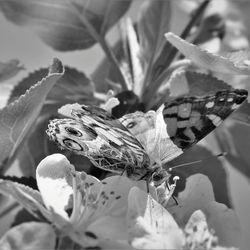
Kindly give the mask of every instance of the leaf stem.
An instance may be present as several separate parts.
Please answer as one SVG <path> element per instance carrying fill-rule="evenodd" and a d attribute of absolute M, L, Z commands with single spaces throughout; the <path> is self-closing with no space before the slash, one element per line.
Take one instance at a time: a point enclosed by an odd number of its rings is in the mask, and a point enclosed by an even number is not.
<path fill-rule="evenodd" d="M 75 13 L 84 26 L 86 26 L 89 32 L 94 39 L 98 42 L 108 58 L 111 63 L 118 74 L 121 81 L 120 84 L 121 84 L 123 89 L 128 91 L 128 87 L 124 76 L 122 72 L 118 62 L 114 54 L 104 37 L 104 36 L 98 34 L 98 33 L 94 27 L 89 21 L 84 14 L 80 13 L 80 12 L 78 9 L 76 4 L 71 0 L 69 0 L 69 2 L 72 7 L 72 9 Z"/>

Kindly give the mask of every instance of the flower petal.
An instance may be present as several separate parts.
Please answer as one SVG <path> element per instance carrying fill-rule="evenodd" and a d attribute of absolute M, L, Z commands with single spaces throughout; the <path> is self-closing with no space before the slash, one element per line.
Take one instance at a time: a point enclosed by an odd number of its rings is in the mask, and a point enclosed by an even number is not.
<path fill-rule="evenodd" d="M 205 209 L 204 207 L 204 212 L 206 216 L 209 227 L 214 229 L 217 236 L 218 236 L 219 240 L 219 244 L 225 246 L 229 247 L 236 246 L 234 247 L 239 247 L 242 239 L 241 234 L 240 223 L 235 213 L 232 209 L 227 208 L 224 204 L 218 203 L 214 201 L 209 203 Z"/>
<path fill-rule="evenodd" d="M 68 218 L 67 214 L 65 211 L 66 206 L 68 205 L 70 196 L 73 192 L 72 185 L 72 171 L 73 167 L 64 155 L 60 154 L 52 154 L 41 161 L 38 166 L 36 171 L 36 175 L 38 187 L 43 198 L 45 204 L 48 208 L 52 208 L 55 212 L 59 214 L 65 218 Z"/>
<path fill-rule="evenodd" d="M 186 187 L 184 191 L 179 194 L 177 198 L 178 200 L 178 206 L 169 207 L 168 210 L 173 216 L 177 222 L 180 226 L 184 227 L 193 212 L 199 209 L 203 210 L 207 205 L 210 202 L 215 200 L 212 185 L 208 178 L 204 175 L 200 174 L 196 174 L 187 178 Z"/>
<path fill-rule="evenodd" d="M 97 235 L 99 239 L 107 239 L 115 241 L 128 240 L 127 227 L 126 220 L 126 216 L 104 216 L 102 217 L 101 217 L 93 223 L 87 228 L 87 230 L 92 232 L 96 235 Z"/>
<path fill-rule="evenodd" d="M 147 189 L 147 185 L 145 181 L 133 181 L 124 176 L 113 176 L 105 179 L 101 182 L 103 186 L 99 201 L 98 208 L 96 215 L 97 216 L 104 214 L 115 216 L 127 214 L 127 208 L 128 196 L 129 192 L 132 187 L 137 186 L 146 191 Z M 156 197 L 156 194 L 154 192 L 154 188 L 149 186 L 151 194 L 152 193 L 154 193 L 154 197 Z"/>
<path fill-rule="evenodd" d="M 128 200 L 129 204 L 128 213 L 128 227 L 130 239 L 132 246 L 136 248 L 145 249 L 179 249 L 183 246 L 184 242 L 184 236 L 182 232 L 169 212 L 166 210 L 149 195 L 136 187 L 135 187 L 130 190 Z"/>
<path fill-rule="evenodd" d="M 212 247 L 216 246 L 218 241 L 218 239 L 209 229 L 207 223 L 206 218 L 204 214 L 201 210 L 196 210 L 191 216 L 185 228 L 186 242 L 186 248 L 191 250 L 191 249 L 195 250 L 196 249 L 212 249 Z"/>

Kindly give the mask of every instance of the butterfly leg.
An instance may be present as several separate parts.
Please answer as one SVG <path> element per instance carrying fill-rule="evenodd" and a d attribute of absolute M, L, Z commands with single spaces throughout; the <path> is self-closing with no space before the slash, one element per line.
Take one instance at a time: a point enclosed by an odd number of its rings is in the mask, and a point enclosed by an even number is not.
<path fill-rule="evenodd" d="M 165 182 L 165 185 L 168 190 L 169 193 L 171 189 L 171 188 L 168 182 Z M 175 196 L 172 194 L 172 197 L 176 204 L 177 206 L 178 204 L 178 202 Z"/>
<path fill-rule="evenodd" d="M 176 176 L 173 178 L 174 182 L 173 184 L 169 185 L 168 181 L 164 182 L 159 186 L 157 187 L 157 191 L 159 202 L 159 203 L 165 207 L 167 207 L 169 201 L 171 197 L 173 198 L 177 206 L 178 204 L 178 203 L 176 199 L 173 195 L 176 185 L 177 180 L 179 180 L 179 178 L 180 177 Z"/>

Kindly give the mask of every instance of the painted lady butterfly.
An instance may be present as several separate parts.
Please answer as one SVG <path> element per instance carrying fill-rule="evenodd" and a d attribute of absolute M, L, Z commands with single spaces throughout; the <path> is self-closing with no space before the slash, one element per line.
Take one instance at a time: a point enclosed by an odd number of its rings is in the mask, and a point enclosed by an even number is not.
<path fill-rule="evenodd" d="M 200 140 L 222 123 L 222 121 L 226 118 L 246 100 L 248 94 L 246 90 L 225 90 L 217 92 L 215 95 L 210 95 L 203 97 L 181 97 L 169 102 L 163 104 L 157 111 L 137 112 L 125 115 L 119 119 L 113 118 L 109 113 L 102 109 L 97 107 L 82 105 L 79 108 L 71 110 L 70 118 L 60 119 L 55 119 L 50 122 L 46 131 L 51 140 L 55 141 L 61 148 L 65 148 L 74 152 L 88 157 L 95 166 L 119 174 L 125 172 L 129 178 L 136 180 L 145 179 L 145 180 L 154 181 L 155 185 L 159 185 L 170 176 L 161 166 L 180 155 L 185 150 Z"/>

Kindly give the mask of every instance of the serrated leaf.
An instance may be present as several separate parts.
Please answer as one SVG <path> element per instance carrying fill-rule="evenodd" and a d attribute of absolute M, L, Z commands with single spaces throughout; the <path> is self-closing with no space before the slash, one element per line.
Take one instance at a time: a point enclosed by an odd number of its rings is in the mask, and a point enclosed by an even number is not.
<path fill-rule="evenodd" d="M 224 56 L 235 63 L 237 66 L 246 67 L 246 66 L 250 67 L 250 50 L 243 50 L 239 51 L 229 52 L 223 53 L 223 57 Z"/>
<path fill-rule="evenodd" d="M 153 61 L 156 57 L 164 42 L 164 34 L 169 31 L 170 22 L 171 14 L 171 5 L 170 1 L 162 0 L 148 0 L 144 1 L 142 7 L 139 12 L 138 17 L 137 25 L 138 29 L 138 34 L 140 42 L 142 54 L 148 63 L 151 59 Z"/>
<path fill-rule="evenodd" d="M 54 230 L 52 226 L 46 223 L 36 222 L 27 222 L 29 223 L 24 223 L 18 226 L 14 227 L 8 231 L 6 233 L 0 240 L 0 248 L 3 249 L 13 250 L 17 249 L 55 249 L 56 243 L 56 235 Z"/>
<path fill-rule="evenodd" d="M 242 64 L 242 62 L 236 61 L 235 62 L 233 58 L 227 58 L 222 56 L 216 55 L 202 49 L 201 48 L 182 39 L 178 36 L 170 32 L 166 34 L 165 35 L 167 39 L 167 40 L 183 54 L 194 63 L 198 65 L 200 67 L 213 71 L 228 74 L 250 75 L 250 66 L 248 65 Z"/>
<path fill-rule="evenodd" d="M 63 74 L 64 70 L 62 65 L 60 61 L 56 59 L 53 63 L 52 67 L 53 69 L 58 68 L 58 71 L 51 74 L 49 73 L 47 77 L 43 78 L 42 80 L 25 92 L 25 94 L 21 96 L 15 101 L 10 104 L 0 111 L 0 135 L 1 139 L 0 146 L 0 163 L 6 163 L 12 160 L 13 156 L 16 154 L 18 149 L 34 125 L 34 123 L 39 114 L 41 110 L 45 100 L 48 94 L 57 81 Z"/>
<path fill-rule="evenodd" d="M 43 109 L 43 114 L 49 115 L 57 113 L 58 108 L 65 104 L 78 102 L 79 103 L 92 104 L 96 104 L 94 97 L 93 98 L 94 88 L 93 83 L 86 77 L 84 73 L 80 72 L 76 69 L 72 68 L 66 66 L 64 74 L 56 83 L 51 90 L 46 99 Z M 21 81 L 18 84 L 13 90 L 9 99 L 9 103 L 15 100 L 21 95 L 24 94 L 27 89 L 34 85 L 34 83 L 43 77 L 45 77 L 48 71 L 45 67 L 32 73 Z"/>
<path fill-rule="evenodd" d="M 41 160 L 49 154 L 61 152 L 54 144 L 49 142 L 45 132 L 46 131 L 49 118 L 58 115 L 57 109 L 66 104 L 71 103 L 96 104 L 96 100 L 93 95 L 94 91 L 94 87 L 92 83 L 85 75 L 85 74 L 73 68 L 65 67 L 65 74 L 59 79 L 51 90 L 47 97 L 42 110 L 39 121 L 35 125 L 36 129 L 29 134 L 29 138 L 22 147 L 19 153 L 18 158 L 19 167 L 24 175 L 33 176 L 36 167 Z M 44 68 L 32 73 L 21 81 L 13 90 L 9 102 L 15 100 L 19 95 L 24 93 L 29 87 L 33 86 L 36 81 L 46 76 L 48 70 Z M 69 158 L 79 171 L 81 169 L 85 171 L 89 168 L 82 168 L 86 161 L 83 157 L 75 155 L 69 152 L 64 152 Z M 88 167 L 90 165 L 88 161 Z"/>
<path fill-rule="evenodd" d="M 16 182 L 20 184 L 22 184 L 31 188 L 35 190 L 38 190 L 37 183 L 35 178 L 30 176 L 28 177 L 24 176 L 20 177 L 14 176 L 4 175 L 6 176 L 0 176 L 0 179 L 7 180 L 14 182 Z"/>
<path fill-rule="evenodd" d="M 215 77 L 206 74 L 182 70 L 182 71 L 177 72 L 169 81 L 171 96 L 189 95 L 192 96 L 202 96 L 210 94 L 213 94 L 218 91 L 226 89 L 231 89 L 232 87 L 223 81 L 218 79 Z"/>
<path fill-rule="evenodd" d="M 27 210 L 33 215 L 39 219 L 43 219 L 43 217 L 41 213 L 47 214 L 46 210 L 43 207 L 43 203 L 42 198 L 39 192 L 19 183 L 6 180 L 0 179 L 0 192 L 4 194 L 4 195 L 11 196 L 16 200 Z"/>
<path fill-rule="evenodd" d="M 16 0 L 8 1 L 9 0 L 0 1 L 0 8 L 7 19 L 12 22 L 18 25 L 23 26 L 35 31 L 44 42 L 55 50 L 66 51 L 89 48 L 97 42 L 95 40 L 91 35 L 86 27 L 77 15 L 72 9 L 73 3 L 77 5 L 81 15 L 85 15 L 87 19 L 94 27 L 98 33 L 106 33 L 109 28 L 116 23 L 127 10 L 130 4 L 131 0 L 116 1 L 110 0 L 102 0 L 104 1 L 94 0 L 90 1 L 86 0 L 79 1 L 57 0 L 46 0 L 42 1 L 36 0 Z"/>
<path fill-rule="evenodd" d="M 3 82 L 9 79 L 10 78 L 14 77 L 15 75 L 19 73 L 19 71 L 23 70 L 24 68 L 21 64 L 20 66 L 20 61 L 16 59 L 12 59 L 4 63 L 5 62 L 0 62 L 0 82 Z"/>

